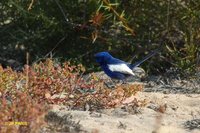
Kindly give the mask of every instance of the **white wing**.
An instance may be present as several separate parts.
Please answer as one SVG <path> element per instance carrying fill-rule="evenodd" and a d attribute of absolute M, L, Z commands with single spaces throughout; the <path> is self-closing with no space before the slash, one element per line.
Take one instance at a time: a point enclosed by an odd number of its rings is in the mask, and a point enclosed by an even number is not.
<path fill-rule="evenodd" d="M 116 71 L 114 72 L 119 72 L 125 74 L 127 74 L 135 76 L 135 75 L 131 69 L 125 64 L 115 64 L 113 65 L 109 64 L 108 67 L 112 72 Z"/>

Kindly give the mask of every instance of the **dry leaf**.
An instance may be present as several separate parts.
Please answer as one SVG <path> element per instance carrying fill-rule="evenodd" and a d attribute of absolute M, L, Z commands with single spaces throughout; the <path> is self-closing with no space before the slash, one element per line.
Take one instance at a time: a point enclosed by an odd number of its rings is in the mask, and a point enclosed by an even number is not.
<path fill-rule="evenodd" d="M 51 95 L 50 93 L 45 93 L 45 98 L 48 99 L 52 96 Z"/>

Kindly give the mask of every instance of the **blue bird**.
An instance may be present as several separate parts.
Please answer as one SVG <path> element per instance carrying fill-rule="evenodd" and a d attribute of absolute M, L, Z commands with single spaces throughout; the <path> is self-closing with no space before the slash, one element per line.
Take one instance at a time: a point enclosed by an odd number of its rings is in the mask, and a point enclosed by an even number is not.
<path fill-rule="evenodd" d="M 145 57 L 140 61 L 137 62 L 133 64 L 128 63 L 121 60 L 113 57 L 107 52 L 100 52 L 96 54 L 95 55 L 96 62 L 99 63 L 104 72 L 112 79 L 124 80 L 125 79 L 129 76 L 135 76 L 135 75 L 132 70 L 136 67 L 137 67 L 142 63 L 148 59 L 156 54 L 157 52 L 154 51 Z"/>

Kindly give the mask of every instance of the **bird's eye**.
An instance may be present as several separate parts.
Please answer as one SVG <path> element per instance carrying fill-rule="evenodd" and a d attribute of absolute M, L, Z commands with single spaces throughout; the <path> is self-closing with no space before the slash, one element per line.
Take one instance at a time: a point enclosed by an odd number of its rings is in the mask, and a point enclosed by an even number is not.
<path fill-rule="evenodd" d="M 102 62 L 102 58 L 100 57 L 96 57 L 95 60 L 96 58 L 96 62 L 101 63 Z"/>

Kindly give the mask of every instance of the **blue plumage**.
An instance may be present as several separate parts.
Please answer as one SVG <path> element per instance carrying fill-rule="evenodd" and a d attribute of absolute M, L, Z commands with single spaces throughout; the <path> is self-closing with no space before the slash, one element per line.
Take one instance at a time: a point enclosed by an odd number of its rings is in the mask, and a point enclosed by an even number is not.
<path fill-rule="evenodd" d="M 128 76 L 132 75 L 132 76 L 136 75 L 132 72 L 132 68 L 133 69 L 138 66 L 145 61 L 157 53 L 155 52 L 153 52 L 148 55 L 142 59 L 143 60 L 137 62 L 133 64 L 128 63 L 121 60 L 113 57 L 107 52 L 100 52 L 96 54 L 95 53 L 95 58 L 97 63 L 99 63 L 101 67 L 108 76 L 113 79 L 118 79 L 123 80 Z"/>

